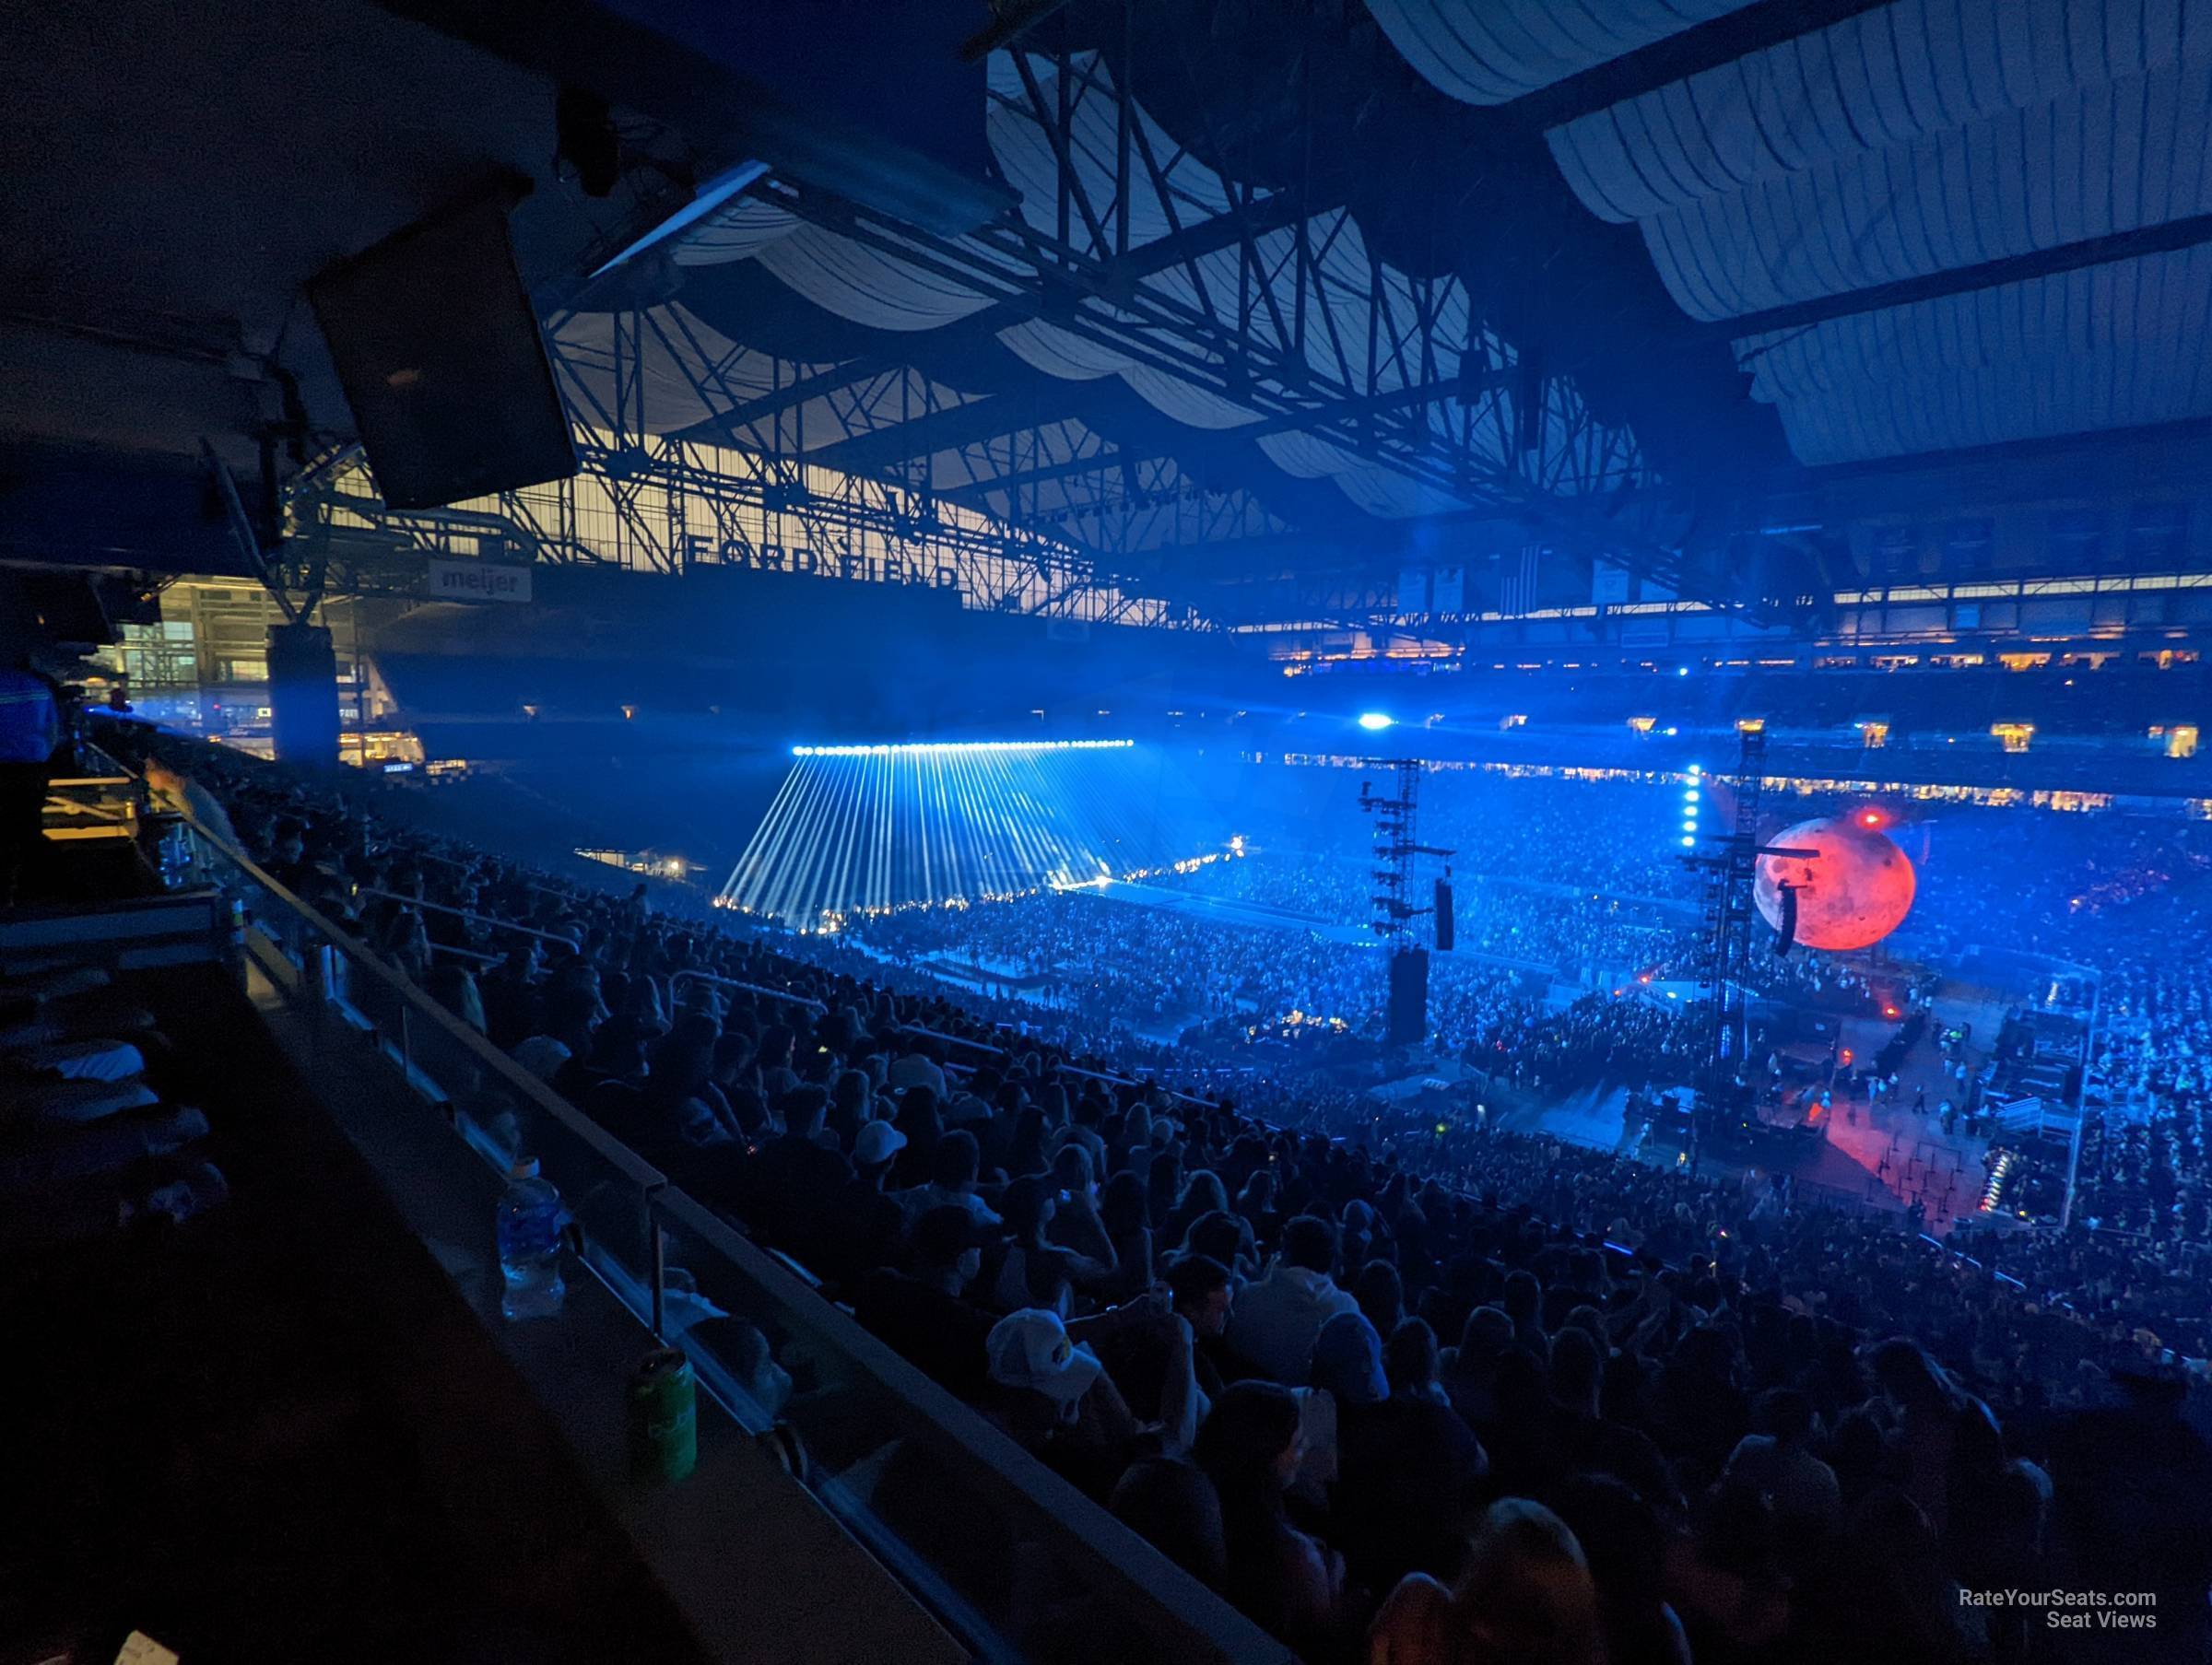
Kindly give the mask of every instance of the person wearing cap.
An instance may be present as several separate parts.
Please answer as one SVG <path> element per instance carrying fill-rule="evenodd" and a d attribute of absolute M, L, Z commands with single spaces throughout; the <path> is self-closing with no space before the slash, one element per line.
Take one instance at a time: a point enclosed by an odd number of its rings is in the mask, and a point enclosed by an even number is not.
<path fill-rule="evenodd" d="M 813 1270 L 829 1283 L 851 1290 L 875 1268 L 894 1261 L 906 1222 L 904 1212 L 884 1188 L 897 1154 L 907 1143 L 904 1136 L 889 1122 L 873 1120 L 861 1126 L 851 1155 L 852 1171 L 824 1201 Z"/>
<path fill-rule="evenodd" d="M 925 1049 L 926 1043 L 912 1044 L 888 1066 L 888 1084 L 894 1091 L 919 1085 L 928 1087 L 941 1104 L 947 1096 L 947 1083 L 941 1067 Z"/>
<path fill-rule="evenodd" d="M 879 1190 L 896 1155 L 908 1144 L 907 1137 L 888 1120 L 868 1120 L 861 1128 L 853 1144 L 853 1160 L 861 1177 Z"/>
<path fill-rule="evenodd" d="M 1023 1447 L 1097 1500 L 1104 1501 L 1132 1456 L 1141 1429 L 1095 1352 L 1074 1343 L 1058 1313 L 1026 1307 L 1004 1317 L 993 1327 L 986 1341 L 988 1383 L 981 1407 Z"/>

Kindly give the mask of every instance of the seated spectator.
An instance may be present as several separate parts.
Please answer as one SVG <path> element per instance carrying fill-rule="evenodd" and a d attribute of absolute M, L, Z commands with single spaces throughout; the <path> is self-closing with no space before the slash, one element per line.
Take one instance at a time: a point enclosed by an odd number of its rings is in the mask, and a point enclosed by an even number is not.
<path fill-rule="evenodd" d="M 980 1398 L 985 1384 L 988 1360 L 986 1343 L 994 1324 L 990 1315 L 960 1298 L 982 1267 L 982 1242 L 970 1214 L 959 1207 L 942 1206 L 924 1212 L 912 1229 L 909 1272 L 880 1265 L 861 1279 L 854 1296 L 854 1316 L 866 1328 L 949 1390 L 971 1402 Z"/>
<path fill-rule="evenodd" d="M 1164 1457 L 1145 1459 L 1132 1465 L 1116 1483 L 1108 1504 L 1112 1514 L 1210 1589 L 1222 1589 L 1226 1576 L 1227 1554 L 1219 1497 L 1206 1473 L 1189 1460 Z"/>
<path fill-rule="evenodd" d="M 1597 1593 L 1580 1544 L 1556 1514 L 1527 1499 L 1508 1497 L 1491 1506 L 1474 1537 L 1464 1571 L 1450 1589 L 1430 1577 L 1414 1574 L 1394 1589 L 1371 1631 L 1369 1659 L 1380 1665 L 1606 1665 Z"/>
<path fill-rule="evenodd" d="M 1047 1177 L 1030 1174 L 1009 1183 L 1002 1199 L 1007 1236 L 994 1285 L 995 1299 L 1007 1310 L 1040 1307 L 1065 1318 L 1073 1314 L 1078 1291 L 1100 1287 L 1114 1269 L 1110 1263 L 1102 1263 L 1053 1244 L 1047 1236 L 1058 1204 Z"/>
<path fill-rule="evenodd" d="M 1445 1401 L 1436 1382 L 1434 1337 L 1422 1319 L 1406 1319 L 1382 1350 L 1388 1396 L 1372 1404 L 1340 1406 L 1338 1477 L 1332 1511 L 1355 1577 L 1372 1588 L 1386 1589 L 1410 1570 L 1448 1575 L 1457 1568 L 1466 1519 L 1489 1464 L 1477 1439 Z M 1350 1320 L 1332 1319 L 1332 1330 Z"/>
<path fill-rule="evenodd" d="M 1404 1290 L 1398 1269 L 1387 1260 L 1373 1260 L 1361 1267 L 1354 1284 L 1354 1294 L 1360 1309 L 1380 1336 L 1392 1335 L 1406 1316 L 1404 1307 Z"/>
<path fill-rule="evenodd" d="M 1194 1257 L 1178 1262 L 1169 1269 L 1170 1315 L 1183 1333 L 1177 1335 L 1167 1326 L 1124 1325 L 1097 1345 L 1133 1413 L 1146 1424 L 1171 1421 L 1179 1411 L 1168 1389 L 1181 1366 L 1177 1343 L 1187 1351 L 1192 1374 L 1193 1425 L 1200 1424 L 1225 1389 L 1215 1352 L 1230 1315 L 1232 1292 L 1227 1269 L 1207 1258 Z"/>
<path fill-rule="evenodd" d="M 1219 1496 L 1226 1550 L 1224 1592 L 1247 1616 L 1294 1647 L 1324 1658 L 1339 1645 L 1347 1613 L 1343 1558 L 1289 1523 L 1283 1499 L 1303 1455 L 1300 1404 L 1290 1390 L 1271 1382 L 1246 1381 L 1230 1387 L 1200 1430 L 1195 1456 Z"/>
<path fill-rule="evenodd" d="M 1834 1472 L 1809 1448 L 1814 1430 L 1811 1401 L 1799 1390 L 1773 1388 L 1756 1397 L 1752 1409 L 1753 1432 L 1740 1441 L 1727 1461 L 1723 1479 L 1746 1483 L 1763 1495 L 1774 1512 L 1779 1529 L 1800 1541 L 1823 1539 L 1841 1523 L 1841 1492 Z"/>
<path fill-rule="evenodd" d="M 1134 1454 L 1140 1429 L 1094 1351 L 1074 1343 L 1059 1316 L 1047 1310 L 1025 1309 L 1000 1319 L 985 1338 L 989 1371 L 980 1407 L 1021 1445 L 1100 1503 L 1104 1501 Z"/>
<path fill-rule="evenodd" d="M 1230 1346 L 1262 1376 L 1291 1386 L 1303 1385 L 1322 1325 L 1335 1315 L 1358 1311 L 1357 1299 L 1332 1282 L 1337 1246 L 1335 1228 L 1325 1219 L 1302 1214 L 1286 1225 L 1281 1253 L 1267 1273 L 1239 1295 L 1230 1338 Z"/>
<path fill-rule="evenodd" d="M 979 1228 L 996 1228 L 1003 1224 L 1002 1216 L 975 1194 L 980 1165 L 978 1147 L 972 1133 L 957 1130 L 935 1139 L 926 1157 L 930 1178 L 924 1182 L 894 1194 L 911 1222 L 930 1208 L 947 1205 L 960 1208 Z M 912 1140 L 913 1131 L 906 1127 L 902 1117 L 898 1130 Z"/>
<path fill-rule="evenodd" d="M 558 1083 L 564 1068 L 573 1060 L 591 1058 L 594 1049 L 594 1035 L 605 1013 L 596 990 L 575 982 L 555 988 L 544 1003 L 547 1020 L 545 1030 L 528 1037 L 513 1048 L 512 1055 L 521 1066 L 544 1082 Z"/>

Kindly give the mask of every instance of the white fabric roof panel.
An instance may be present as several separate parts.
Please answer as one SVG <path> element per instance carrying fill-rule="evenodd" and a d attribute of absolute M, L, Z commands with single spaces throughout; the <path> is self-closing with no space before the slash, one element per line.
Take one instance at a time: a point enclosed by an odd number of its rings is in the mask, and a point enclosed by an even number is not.
<path fill-rule="evenodd" d="M 2212 380 L 2201 345 L 2212 324 L 2212 250 L 2200 247 L 1826 322 L 1809 330 L 1753 337 L 1740 344 L 1754 370 L 1753 396 L 1776 404 L 1800 460 L 1815 464 L 2212 416 Z"/>
<path fill-rule="evenodd" d="M 791 212 L 769 202 L 741 195 L 687 231 L 677 241 L 672 254 L 676 265 L 712 265 L 754 257 L 771 243 L 791 233 L 801 222 Z"/>
<path fill-rule="evenodd" d="M 1814 465 L 2058 436 L 2088 430 L 2152 425 L 2212 415 L 2212 391 L 2202 355 L 2178 355 L 2156 344 L 2138 342 L 2121 354 L 2065 358 L 2048 362 L 2008 361 L 1973 373 L 1918 372 L 1889 379 L 1857 378 L 1831 393 L 1782 403 L 1781 414 L 1794 450 L 1804 463 Z"/>
<path fill-rule="evenodd" d="M 722 416 L 736 405 L 771 396 L 794 380 L 829 371 L 830 365 L 781 363 L 771 356 L 735 346 L 677 303 L 649 310 L 640 338 L 638 362 L 645 430 L 658 434 L 677 433 Z M 902 369 L 856 381 L 787 408 L 765 424 L 736 428 L 731 441 L 769 449 L 771 440 L 810 450 L 906 419 L 917 411 L 965 404 L 968 396 L 930 382 L 917 371 Z M 556 371 L 578 416 L 604 426 L 616 408 L 612 319 L 605 313 L 577 313 L 565 320 L 554 336 Z"/>
<path fill-rule="evenodd" d="M 809 223 L 763 246 L 754 258 L 791 288 L 841 316 L 872 327 L 904 332 L 935 329 L 968 317 L 990 305 L 992 299 L 944 275 Z"/>
<path fill-rule="evenodd" d="M 1576 119 L 1549 132 L 1550 149 L 1576 196 L 1601 218 L 1638 223 L 1661 278 L 1687 314 L 1712 322 L 2003 261 L 2212 212 L 2212 0 L 1900 0 Z M 2197 369 L 2212 302 L 2212 264 L 2194 248 L 1845 316 L 1735 344 L 1757 397 L 1773 404 L 1802 462 L 1834 463 L 2212 416 Z"/>
<path fill-rule="evenodd" d="M 1641 222 L 1648 248 L 1673 297 L 1693 318 L 1712 321 L 2051 248 L 2212 211 L 2212 171 L 2205 165 L 2212 134 L 2212 59 L 2199 61 L 1920 137 L 1904 146 L 1829 158 L 1804 171 L 1688 203 Z"/>
<path fill-rule="evenodd" d="M 1591 212 L 1616 222 L 1646 219 L 1702 199 L 1803 172 L 1831 159 L 1882 149 L 2062 99 L 2069 93 L 2156 72 L 2212 53 L 2212 0 L 1900 0 L 1814 33 L 1805 35 L 1554 128 L 1547 136 L 1564 176 Z"/>
<path fill-rule="evenodd" d="M 2212 250 L 2202 246 L 1835 319 L 1810 328 L 1749 336 L 1738 344 L 1745 367 L 1754 372 L 1754 396 L 1773 401 L 1814 397 L 1837 391 L 1870 375 L 1889 378 L 1926 372 L 1980 373 L 2008 361 L 2091 358 L 2149 345 L 2180 356 L 2204 339 L 2212 304 Z"/>
<path fill-rule="evenodd" d="M 1368 8 L 1399 51 L 1433 87 L 1463 101 L 1481 105 L 1501 104 L 1745 6 L 1749 0 L 1368 0 Z"/>

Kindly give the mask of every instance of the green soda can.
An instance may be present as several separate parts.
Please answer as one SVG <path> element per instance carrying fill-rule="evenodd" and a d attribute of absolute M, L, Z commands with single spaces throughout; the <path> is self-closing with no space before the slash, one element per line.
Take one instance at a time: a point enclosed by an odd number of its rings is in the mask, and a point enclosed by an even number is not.
<path fill-rule="evenodd" d="M 680 1350 L 665 1346 L 647 1354 L 629 1379 L 627 1400 L 629 1465 L 633 1480 L 647 1483 L 671 1483 L 684 1479 L 695 1470 L 697 1454 L 696 1383 L 691 1365 Z"/>

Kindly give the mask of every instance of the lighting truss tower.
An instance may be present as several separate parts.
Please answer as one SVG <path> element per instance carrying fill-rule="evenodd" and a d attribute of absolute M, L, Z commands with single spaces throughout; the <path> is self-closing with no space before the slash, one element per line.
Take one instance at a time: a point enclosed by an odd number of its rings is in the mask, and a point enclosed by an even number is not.
<path fill-rule="evenodd" d="M 1749 967 L 1757 912 L 1754 891 L 1760 849 L 1759 833 L 1766 740 L 1762 727 L 1746 726 L 1739 731 L 1739 757 L 1729 781 L 1734 790 L 1735 805 L 1728 830 L 1707 839 L 1706 846 L 1682 857 L 1685 863 L 1704 875 L 1705 950 L 1700 961 L 1701 1009 L 1706 1028 L 1703 1088 L 1717 1092 L 1743 1069 L 1747 992 L 1745 981 Z"/>
<path fill-rule="evenodd" d="M 1376 792 L 1371 780 L 1362 780 L 1359 802 L 1362 812 L 1374 817 L 1374 834 L 1371 931 L 1391 950 L 1391 970 L 1387 1043 L 1393 1047 L 1418 1043 L 1427 1031 L 1427 951 L 1411 941 L 1411 921 L 1434 910 L 1416 903 L 1415 871 L 1417 857 L 1450 858 L 1454 850 L 1420 844 L 1417 831 L 1419 783 L 1426 766 L 1418 758 L 1398 758 L 1379 765 L 1392 771 L 1389 795 Z"/>

